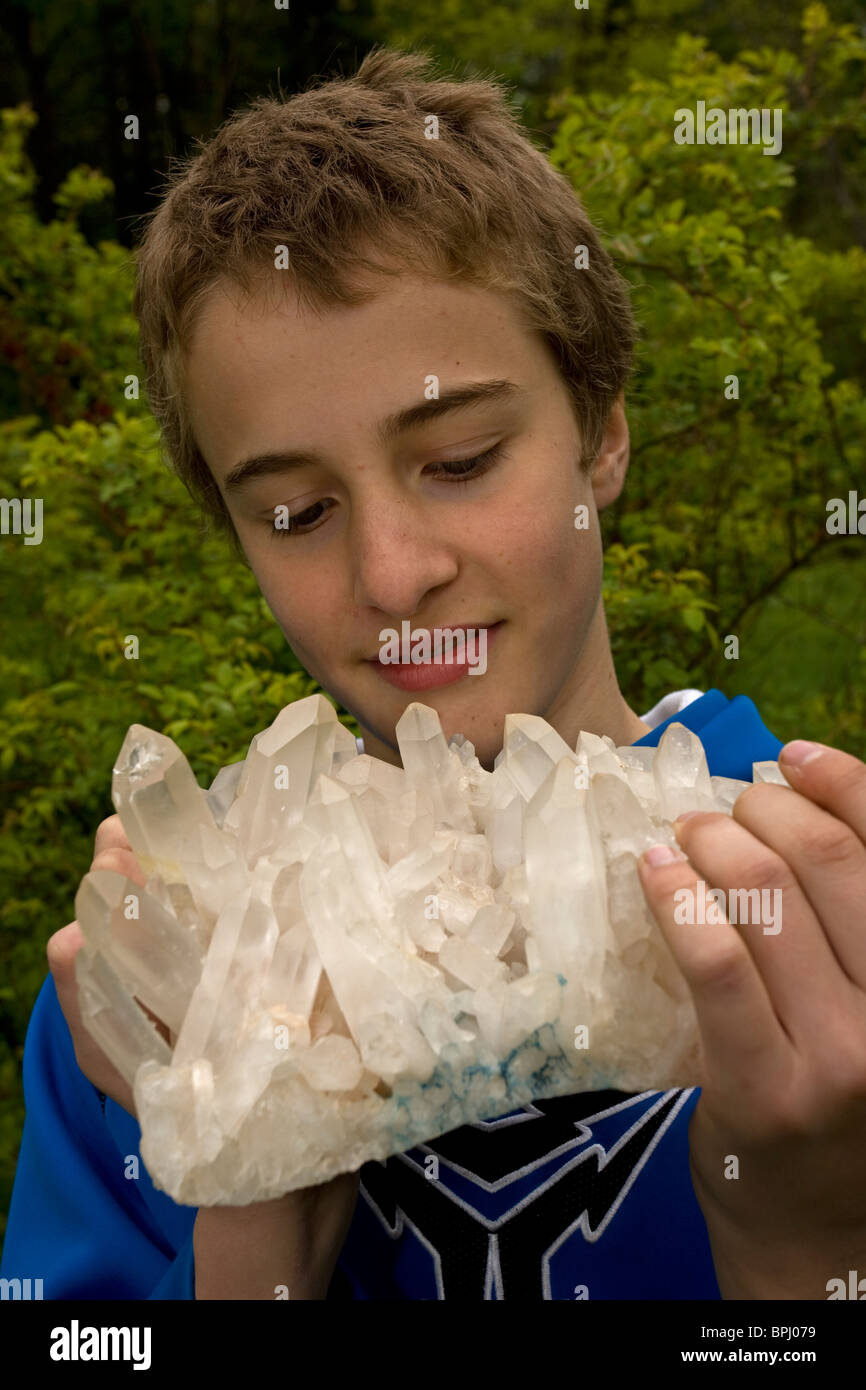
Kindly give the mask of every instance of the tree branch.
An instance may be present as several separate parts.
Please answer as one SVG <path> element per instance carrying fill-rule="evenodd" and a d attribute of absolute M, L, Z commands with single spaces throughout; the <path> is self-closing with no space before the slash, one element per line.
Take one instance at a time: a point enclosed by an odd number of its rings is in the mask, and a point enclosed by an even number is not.
<path fill-rule="evenodd" d="M 820 551 L 824 550 L 831 538 L 829 535 L 820 540 L 802 555 L 794 560 L 783 570 L 766 583 L 756 594 L 749 598 L 730 622 L 730 627 L 732 631 L 750 609 L 774 592 L 794 572 L 805 567 Z"/>

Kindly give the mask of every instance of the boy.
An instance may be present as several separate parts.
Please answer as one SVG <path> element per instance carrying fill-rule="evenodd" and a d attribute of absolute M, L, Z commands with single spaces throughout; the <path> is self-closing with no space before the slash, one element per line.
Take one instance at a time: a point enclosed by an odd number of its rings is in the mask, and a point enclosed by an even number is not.
<path fill-rule="evenodd" d="M 752 761 L 777 757 L 781 749 L 747 698 L 676 691 L 643 717 L 630 710 L 617 685 L 601 599 L 602 559 L 597 513 L 621 492 L 630 448 L 623 399 L 635 334 L 626 290 L 568 184 L 526 140 L 493 83 L 431 81 L 423 57 L 378 50 L 355 74 L 281 102 L 263 101 L 230 122 L 175 177 L 143 240 L 136 297 L 150 397 L 176 470 L 243 552 L 289 645 L 323 688 L 358 718 L 365 752 L 399 765 L 394 726 L 412 697 L 436 708 L 446 737 L 463 732 L 491 770 L 509 711 L 540 714 L 573 746 L 580 729 L 653 745 L 673 716 L 700 734 L 713 773 L 750 779 Z M 866 1202 L 861 1167 L 866 1128 L 866 767 L 845 753 L 795 741 L 781 755 L 792 789 L 760 784 L 743 793 L 732 816 L 699 814 L 677 822 L 683 858 L 650 851 L 640 869 L 647 898 L 696 999 L 703 1046 L 703 1088 L 633 1096 L 597 1092 L 529 1105 L 308 1191 L 245 1208 L 182 1209 L 141 1176 L 126 1182 L 123 1165 L 140 1140 L 131 1092 L 80 1024 L 72 964 L 81 936 L 73 922 L 48 943 L 51 972 L 33 1012 L 25 1056 L 26 1123 L 3 1267 L 7 1276 L 45 1269 L 45 1296 L 164 1298 L 322 1298 L 824 1298 L 829 1279 L 866 1265 Z M 780 934 L 676 923 L 673 893 L 702 879 L 717 888 L 781 888 L 785 926 Z M 384 628 L 477 628 L 488 642 L 485 674 L 429 666 L 389 679 L 378 658 Z M 115 816 L 97 831 L 94 865 L 141 876 Z M 438 1158 L 438 1178 L 429 1182 L 425 1157 Z"/>

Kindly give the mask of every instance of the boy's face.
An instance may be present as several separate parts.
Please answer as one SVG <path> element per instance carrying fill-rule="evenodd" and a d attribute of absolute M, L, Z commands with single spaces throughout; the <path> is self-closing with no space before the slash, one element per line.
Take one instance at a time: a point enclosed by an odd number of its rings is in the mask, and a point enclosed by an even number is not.
<path fill-rule="evenodd" d="M 384 281 L 372 302 L 314 314 L 300 309 L 293 294 L 244 301 L 229 287 L 214 289 L 200 312 L 187 361 L 187 401 L 197 442 L 220 488 L 257 581 L 290 646 L 309 673 L 359 721 L 368 753 L 399 765 L 394 725 L 413 699 L 436 709 L 446 737 L 463 732 L 488 770 L 502 746 L 505 716 L 513 711 L 542 715 L 572 744 L 583 727 L 628 743 L 646 731 L 617 690 L 601 600 L 602 556 L 596 509 L 616 499 L 627 466 L 628 436 L 622 407 L 614 408 L 601 454 L 591 476 L 581 471 L 579 430 L 553 354 L 542 338 L 526 329 L 510 300 L 495 293 L 406 275 Z M 378 662 L 381 629 L 400 629 L 404 619 L 415 628 L 488 628 L 486 672 L 413 692 L 392 685 Z M 447 392 L 481 383 L 508 382 L 518 389 L 458 409 L 438 410 Z M 467 482 L 449 480 L 447 465 L 483 454 L 495 446 L 501 455 Z M 237 484 L 230 478 L 246 460 L 288 453 L 305 455 L 299 466 L 260 465 Z M 386 435 L 376 429 L 389 417 L 420 405 L 413 424 Z M 588 508 L 589 529 L 575 528 L 575 507 Z M 274 526 L 287 515 L 298 518 L 296 532 Z M 430 398 L 429 378 L 437 377 L 439 401 Z"/>

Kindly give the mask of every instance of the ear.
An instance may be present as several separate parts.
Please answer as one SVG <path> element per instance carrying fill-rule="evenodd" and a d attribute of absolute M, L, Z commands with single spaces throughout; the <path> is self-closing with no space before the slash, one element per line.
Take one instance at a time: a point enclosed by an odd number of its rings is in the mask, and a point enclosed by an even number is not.
<path fill-rule="evenodd" d="M 624 408 L 624 394 L 620 393 L 610 411 L 601 448 L 590 472 L 590 477 L 597 510 L 602 510 L 616 501 L 622 490 L 628 467 L 630 451 L 629 431 Z"/>

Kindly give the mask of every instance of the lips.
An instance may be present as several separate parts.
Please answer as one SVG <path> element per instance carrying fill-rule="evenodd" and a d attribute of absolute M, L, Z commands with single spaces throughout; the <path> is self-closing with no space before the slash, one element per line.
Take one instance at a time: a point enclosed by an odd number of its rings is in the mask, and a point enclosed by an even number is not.
<path fill-rule="evenodd" d="M 499 631 L 506 624 L 504 619 L 485 628 L 484 652 L 475 648 L 475 656 L 484 656 L 484 662 L 456 662 L 445 660 L 445 651 L 440 662 L 379 662 L 378 656 L 369 661 L 378 677 L 408 694 L 435 689 L 474 677 L 483 679 L 488 670 L 487 657 L 491 646 L 495 646 Z M 468 628 L 461 625 L 451 631 L 467 632 Z"/>
<path fill-rule="evenodd" d="M 488 641 L 493 633 L 501 627 L 504 620 L 500 620 L 492 624 L 486 623 L 471 624 L 459 623 L 454 624 L 446 623 L 431 625 L 425 629 L 431 633 L 441 632 L 447 629 L 455 633 L 461 631 L 465 634 L 470 631 L 479 632 L 486 628 Z M 389 663 L 391 667 L 400 670 L 411 669 L 413 663 Z M 367 662 L 380 665 L 378 652 L 371 657 L 363 659 Z"/>

